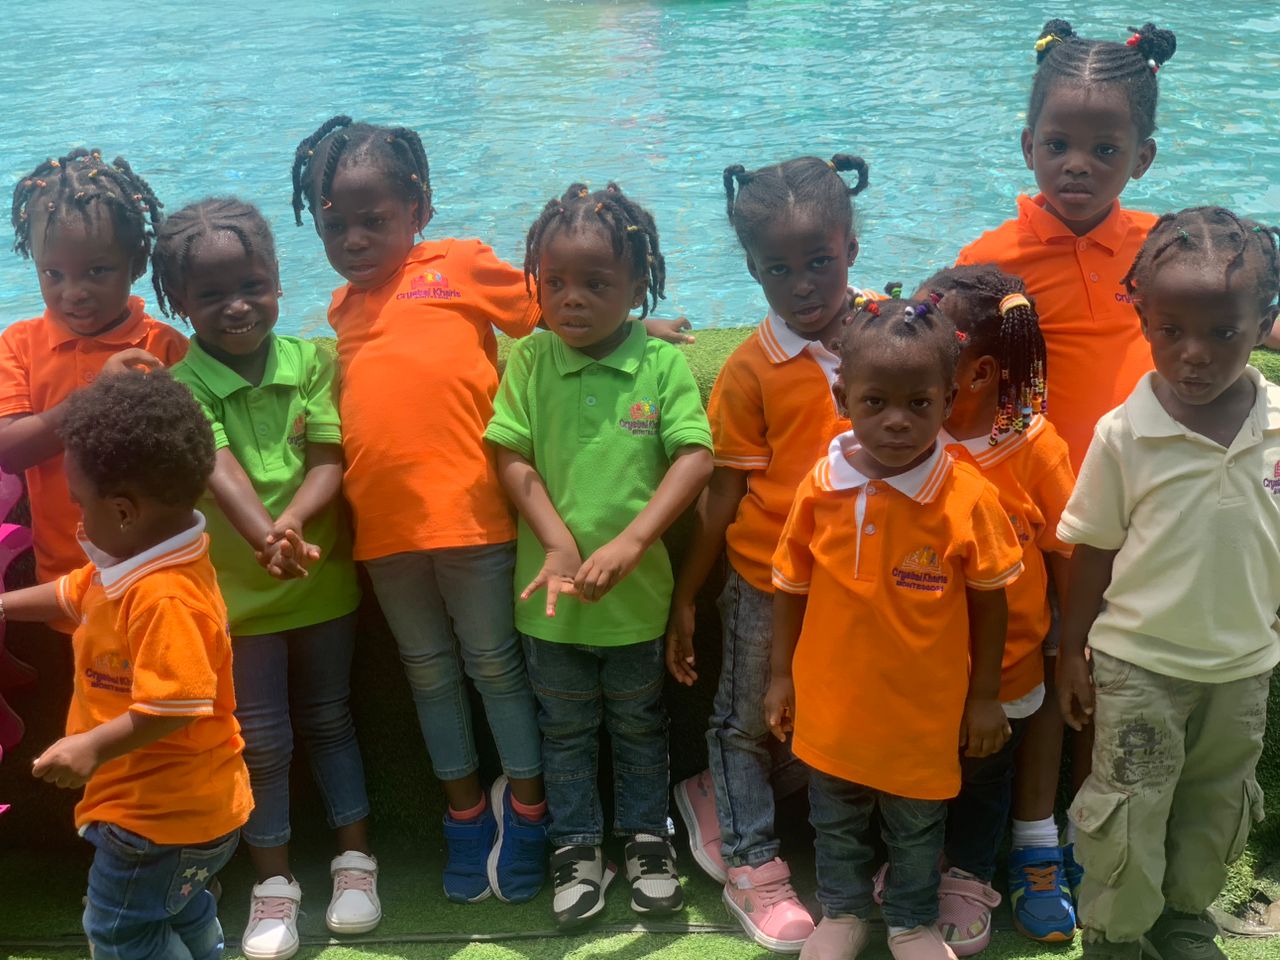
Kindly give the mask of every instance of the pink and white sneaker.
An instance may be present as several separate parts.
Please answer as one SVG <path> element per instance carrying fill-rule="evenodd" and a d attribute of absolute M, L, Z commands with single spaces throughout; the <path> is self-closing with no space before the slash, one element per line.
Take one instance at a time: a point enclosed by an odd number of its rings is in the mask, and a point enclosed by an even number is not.
<path fill-rule="evenodd" d="M 956 956 L 936 926 L 920 926 L 889 937 L 888 946 L 894 960 L 956 960 Z"/>
<path fill-rule="evenodd" d="M 378 926 L 383 916 L 377 891 L 378 868 L 376 858 L 358 851 L 347 851 L 334 858 L 330 865 L 333 888 L 331 900 L 326 912 L 326 926 L 334 934 L 356 934 L 369 932 Z"/>
<path fill-rule="evenodd" d="M 728 881 L 728 867 L 722 856 L 720 827 L 716 811 L 714 784 L 709 770 L 704 770 L 698 775 L 680 782 L 673 789 L 675 805 L 686 827 L 690 840 L 691 853 L 696 863 L 713 879 L 722 885 Z"/>
<path fill-rule="evenodd" d="M 776 858 L 755 868 L 747 866 L 728 868 L 728 879 L 722 895 L 727 907 L 752 940 L 771 951 L 782 953 L 799 953 L 815 928 L 812 917 L 799 901 L 790 882 L 790 870 L 782 859 Z"/>
<path fill-rule="evenodd" d="M 956 956 L 962 958 L 978 954 L 989 945 L 992 934 L 992 911 L 1000 905 L 1001 897 L 990 885 L 963 871 L 953 868 L 942 874 L 939 889 L 939 912 L 938 929 Z"/>

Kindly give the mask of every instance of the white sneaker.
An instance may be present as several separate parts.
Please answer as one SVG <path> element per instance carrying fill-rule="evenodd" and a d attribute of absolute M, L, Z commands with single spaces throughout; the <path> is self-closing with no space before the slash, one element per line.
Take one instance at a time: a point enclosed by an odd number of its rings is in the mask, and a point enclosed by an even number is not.
<path fill-rule="evenodd" d="M 377 862 L 374 857 L 355 851 L 347 851 L 331 860 L 330 870 L 333 881 L 333 893 L 325 917 L 327 928 L 335 934 L 356 934 L 370 932 L 380 923 L 382 913 L 377 892 Z"/>
<path fill-rule="evenodd" d="M 604 859 L 603 852 L 600 846 L 576 845 L 558 848 L 551 857 L 551 868 L 554 884 L 554 893 L 552 906 L 553 916 L 558 928 L 562 930 L 571 929 L 585 922 L 602 911 L 605 904 L 605 891 L 616 873 L 614 865 Z"/>
<path fill-rule="evenodd" d="M 241 951 L 248 960 L 287 960 L 295 955 L 299 947 L 297 917 L 302 894 L 299 884 L 288 880 L 282 876 L 276 876 L 252 887 L 249 921 L 242 938 Z"/>
<path fill-rule="evenodd" d="M 664 914 L 679 911 L 683 906 L 683 896 L 678 873 L 675 866 L 675 853 L 668 839 L 646 834 L 638 834 L 625 845 L 626 873 L 632 889 L 631 907 L 635 912 L 645 914 Z"/>

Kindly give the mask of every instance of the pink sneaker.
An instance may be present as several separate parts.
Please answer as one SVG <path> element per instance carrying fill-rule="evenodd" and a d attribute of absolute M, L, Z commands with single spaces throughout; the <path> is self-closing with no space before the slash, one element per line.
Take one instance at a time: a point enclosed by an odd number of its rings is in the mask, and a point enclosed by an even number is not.
<path fill-rule="evenodd" d="M 705 770 L 696 776 L 680 782 L 673 789 L 675 804 L 688 832 L 692 856 L 697 864 L 713 879 L 722 884 L 728 883 L 728 867 L 722 856 L 720 829 L 716 811 L 714 784 L 709 770 Z"/>
<path fill-rule="evenodd" d="M 855 917 L 823 918 L 805 943 L 799 960 L 855 960 L 870 938 L 867 924 Z"/>
<path fill-rule="evenodd" d="M 799 901 L 790 883 L 790 870 L 783 860 L 776 858 L 755 868 L 749 866 L 730 868 L 722 896 L 727 907 L 754 941 L 772 951 L 782 953 L 797 953 L 815 929 L 812 918 Z"/>
<path fill-rule="evenodd" d="M 894 960 L 956 960 L 956 956 L 935 926 L 919 926 L 888 938 L 888 946 Z"/>
<path fill-rule="evenodd" d="M 938 930 L 957 957 L 968 957 L 979 953 L 989 945 L 992 933 L 992 920 L 991 911 L 1000 905 L 1001 897 L 991 886 L 966 873 L 953 868 L 942 875 L 939 887 L 939 911 Z"/>

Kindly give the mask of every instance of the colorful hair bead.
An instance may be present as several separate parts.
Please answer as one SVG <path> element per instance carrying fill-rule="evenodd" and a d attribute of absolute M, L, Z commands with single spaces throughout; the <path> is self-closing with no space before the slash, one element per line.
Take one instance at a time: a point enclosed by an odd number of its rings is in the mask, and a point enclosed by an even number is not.
<path fill-rule="evenodd" d="M 999 313 L 1002 317 L 1008 313 L 1008 311 L 1021 306 L 1030 307 L 1030 303 L 1026 296 L 1020 293 L 1013 293 L 1005 296 L 1000 302 L 998 309 Z"/>

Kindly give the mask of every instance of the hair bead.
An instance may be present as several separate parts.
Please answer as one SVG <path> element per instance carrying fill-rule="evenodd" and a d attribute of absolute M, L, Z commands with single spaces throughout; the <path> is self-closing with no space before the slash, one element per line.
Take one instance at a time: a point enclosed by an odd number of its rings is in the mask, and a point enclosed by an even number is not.
<path fill-rule="evenodd" d="M 999 314 L 1003 317 L 1011 310 L 1018 306 L 1022 306 L 1030 308 L 1031 304 L 1023 293 L 1012 293 L 1005 296 L 1000 302 L 998 309 Z"/>

